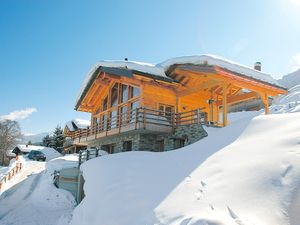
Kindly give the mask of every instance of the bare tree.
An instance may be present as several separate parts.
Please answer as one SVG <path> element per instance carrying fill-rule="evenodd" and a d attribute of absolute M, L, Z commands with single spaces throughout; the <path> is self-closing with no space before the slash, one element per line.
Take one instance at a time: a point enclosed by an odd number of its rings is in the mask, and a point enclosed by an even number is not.
<path fill-rule="evenodd" d="M 4 164 L 5 157 L 6 151 L 14 147 L 18 142 L 18 141 L 22 136 L 20 127 L 18 122 L 16 121 L 4 120 L 0 120 L 0 164 Z"/>

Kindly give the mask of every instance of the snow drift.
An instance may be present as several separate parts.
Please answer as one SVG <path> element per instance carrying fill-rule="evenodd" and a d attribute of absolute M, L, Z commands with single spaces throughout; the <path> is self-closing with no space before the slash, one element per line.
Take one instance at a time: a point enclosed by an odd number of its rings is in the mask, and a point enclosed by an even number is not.
<path fill-rule="evenodd" d="M 86 180 L 85 189 L 86 196 L 82 203 L 75 209 L 71 225 L 88 224 L 132 225 L 151 224 L 195 224 L 257 224 L 269 224 L 278 225 L 289 224 L 290 206 L 300 184 L 300 113 L 257 116 L 238 139 L 234 141 L 246 126 L 249 120 L 243 119 L 232 122 L 231 126 L 221 129 L 212 128 L 208 129 L 209 137 L 180 150 L 162 153 L 134 152 L 106 156 L 94 159 L 82 165 L 83 174 Z M 214 152 L 217 152 L 204 162 L 203 161 Z"/>

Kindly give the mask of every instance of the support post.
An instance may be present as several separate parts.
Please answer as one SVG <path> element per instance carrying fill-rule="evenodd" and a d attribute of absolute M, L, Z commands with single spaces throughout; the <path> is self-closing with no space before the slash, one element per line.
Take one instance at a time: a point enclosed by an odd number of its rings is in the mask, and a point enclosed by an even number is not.
<path fill-rule="evenodd" d="M 223 86 L 223 94 L 222 98 L 223 114 L 223 126 L 226 126 L 228 124 L 227 115 L 228 109 L 227 100 L 227 96 L 228 88 L 226 83 L 224 83 Z"/>
<path fill-rule="evenodd" d="M 265 93 L 260 93 L 260 96 L 262 101 L 264 105 L 265 111 L 265 115 L 269 114 L 269 104 L 268 95 Z"/>

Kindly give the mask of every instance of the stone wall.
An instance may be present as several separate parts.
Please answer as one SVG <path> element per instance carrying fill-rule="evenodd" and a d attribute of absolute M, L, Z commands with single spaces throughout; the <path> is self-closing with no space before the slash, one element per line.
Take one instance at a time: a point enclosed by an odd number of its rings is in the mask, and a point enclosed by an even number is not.
<path fill-rule="evenodd" d="M 135 151 L 139 150 L 140 136 L 140 134 L 131 134 L 125 133 L 127 134 L 122 133 L 116 135 L 104 137 L 100 139 L 91 141 L 88 144 L 88 148 L 92 147 L 96 147 L 101 148 L 102 145 L 115 144 L 115 149 L 114 151 L 115 153 L 122 152 L 123 148 L 123 142 L 126 141 L 132 141 L 132 150 Z"/>
<path fill-rule="evenodd" d="M 137 150 L 146 151 L 159 151 L 159 146 L 158 141 L 164 141 L 164 151 L 169 151 L 175 149 L 175 140 L 178 139 L 185 140 L 184 145 L 188 145 L 193 143 L 207 136 L 207 132 L 203 129 L 202 125 L 197 124 L 195 125 L 186 125 L 176 128 L 175 132 L 171 134 L 132 133 L 123 133 L 111 136 L 104 137 L 98 140 L 90 141 L 87 147 L 96 147 L 100 148 L 104 145 L 115 144 L 114 153 L 123 152 L 123 141 L 132 141 L 132 151 L 139 151 Z"/>
<path fill-rule="evenodd" d="M 191 124 L 193 125 L 188 125 L 180 126 L 177 128 L 176 129 L 174 135 L 175 138 L 182 138 L 186 139 L 186 141 L 185 145 L 188 145 L 193 143 L 207 136 L 208 135 L 201 124 Z"/>

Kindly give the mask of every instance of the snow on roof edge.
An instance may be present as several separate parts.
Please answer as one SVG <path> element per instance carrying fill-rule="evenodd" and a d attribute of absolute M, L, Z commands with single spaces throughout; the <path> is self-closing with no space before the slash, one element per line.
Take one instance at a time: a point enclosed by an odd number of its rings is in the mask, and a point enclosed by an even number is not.
<path fill-rule="evenodd" d="M 112 60 L 104 60 L 97 62 L 87 74 L 80 88 L 80 90 L 76 100 L 76 104 L 77 106 L 81 98 L 82 94 L 83 94 L 86 87 L 87 86 L 96 70 L 101 67 L 108 67 L 126 69 L 133 70 L 148 74 L 152 74 L 156 76 L 159 76 L 164 78 L 168 78 L 165 73 L 164 69 L 155 65 L 148 63 L 133 61 Z"/>
<path fill-rule="evenodd" d="M 275 79 L 269 74 L 256 70 L 255 69 L 241 64 L 215 55 L 205 54 L 207 55 L 203 55 L 185 56 L 172 58 L 165 61 L 157 65 L 161 67 L 162 67 L 167 71 L 172 65 L 181 64 L 190 64 L 199 65 L 206 64 L 214 66 L 218 66 L 225 69 L 244 75 L 248 77 L 263 81 L 276 86 L 286 89 L 287 88 L 283 86 Z"/>
<path fill-rule="evenodd" d="M 73 127 L 73 122 L 77 127 L 79 129 L 85 129 L 91 125 L 91 122 L 88 120 L 86 120 L 77 118 L 72 120 L 71 120 L 66 123 L 65 126 L 66 128 L 67 126 L 70 131 L 74 131 L 76 130 L 74 126 Z"/>
<path fill-rule="evenodd" d="M 87 74 L 82 84 L 78 95 L 76 100 L 75 109 L 76 109 L 89 82 L 96 71 L 98 69 L 102 66 L 105 67 L 120 68 L 138 71 L 145 73 L 163 77 L 168 78 L 166 72 L 172 65 L 179 64 L 187 64 L 202 65 L 207 63 L 209 65 L 216 66 L 247 76 L 247 77 L 256 79 L 281 88 L 285 89 L 287 88 L 282 85 L 275 79 L 269 74 L 256 70 L 255 69 L 221 57 L 214 55 L 206 54 L 201 55 L 186 56 L 171 58 L 155 65 L 147 63 L 134 61 L 108 60 L 104 60 L 97 62 Z"/>

